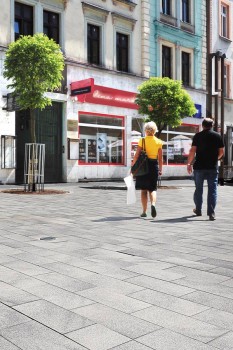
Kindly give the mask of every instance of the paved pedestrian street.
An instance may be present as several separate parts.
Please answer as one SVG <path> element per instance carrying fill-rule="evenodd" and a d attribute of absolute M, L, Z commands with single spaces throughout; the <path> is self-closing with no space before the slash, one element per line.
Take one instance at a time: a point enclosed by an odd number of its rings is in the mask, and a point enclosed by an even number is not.
<path fill-rule="evenodd" d="M 140 192 L 137 192 L 138 204 L 126 206 L 126 192 L 123 184 L 105 183 L 99 184 L 89 183 L 46 185 L 46 188 L 64 190 L 70 193 L 51 195 L 10 194 L 0 192 L 0 350 L 199 350 L 233 350 L 233 186 L 220 186 L 215 222 L 209 221 L 206 215 L 206 186 L 204 192 L 203 217 L 196 217 L 192 215 L 194 186 L 192 180 L 163 182 L 164 187 L 158 190 L 157 219 L 141 218 Z M 0 191 L 18 186 L 0 186 Z"/>

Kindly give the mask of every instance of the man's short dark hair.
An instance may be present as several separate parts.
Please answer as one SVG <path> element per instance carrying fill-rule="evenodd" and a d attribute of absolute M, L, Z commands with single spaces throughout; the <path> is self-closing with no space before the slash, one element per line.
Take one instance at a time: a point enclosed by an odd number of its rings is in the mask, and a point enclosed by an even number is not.
<path fill-rule="evenodd" d="M 202 125 L 204 128 L 211 129 L 213 127 L 213 123 L 214 123 L 213 119 L 209 118 L 205 118 L 202 123 Z"/>

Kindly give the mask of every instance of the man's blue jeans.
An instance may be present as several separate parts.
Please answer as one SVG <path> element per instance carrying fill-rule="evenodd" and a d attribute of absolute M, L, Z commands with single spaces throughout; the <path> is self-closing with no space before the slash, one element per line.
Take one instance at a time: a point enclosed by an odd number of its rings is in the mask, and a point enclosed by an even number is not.
<path fill-rule="evenodd" d="M 203 187 L 204 181 L 206 178 L 208 186 L 207 203 L 207 215 L 209 216 L 214 213 L 217 201 L 217 197 L 218 175 L 218 170 L 212 169 L 208 169 L 206 170 L 194 170 L 194 179 L 196 190 L 195 188 L 194 197 L 194 202 L 196 206 L 196 211 L 201 213 L 202 209 L 203 199 Z"/>

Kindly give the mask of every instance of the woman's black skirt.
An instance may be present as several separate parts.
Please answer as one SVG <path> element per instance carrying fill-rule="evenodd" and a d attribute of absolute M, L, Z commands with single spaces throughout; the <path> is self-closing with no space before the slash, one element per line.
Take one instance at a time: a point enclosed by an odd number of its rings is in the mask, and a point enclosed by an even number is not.
<path fill-rule="evenodd" d="M 149 173 L 145 175 L 136 177 L 136 183 L 135 185 L 136 189 L 147 190 L 151 192 L 157 190 L 158 174 L 159 169 L 158 167 L 158 163 L 157 159 L 148 159 L 149 167 Z"/>

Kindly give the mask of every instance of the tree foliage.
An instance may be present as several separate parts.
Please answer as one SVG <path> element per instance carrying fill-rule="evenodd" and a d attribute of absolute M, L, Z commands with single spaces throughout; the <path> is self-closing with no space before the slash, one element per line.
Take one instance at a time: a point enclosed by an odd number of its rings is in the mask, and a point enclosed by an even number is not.
<path fill-rule="evenodd" d="M 42 109 L 46 106 L 51 104 L 51 100 L 43 94 L 46 92 L 56 90 L 61 84 L 62 76 L 62 72 L 64 68 L 64 59 L 59 46 L 54 40 L 48 38 L 45 34 L 40 33 L 33 36 L 21 36 L 19 40 L 11 43 L 6 53 L 6 58 L 4 64 L 4 77 L 11 81 L 8 86 L 13 90 L 15 95 L 17 95 L 17 101 L 21 109 L 34 109 L 38 108 Z"/>
<path fill-rule="evenodd" d="M 151 77 L 150 79 L 143 83 L 138 87 L 139 93 L 135 101 L 139 108 L 139 113 L 147 115 L 146 120 L 154 121 L 157 125 L 158 129 L 158 136 L 161 132 L 168 125 L 175 127 L 180 125 L 183 117 L 191 116 L 196 113 L 196 109 L 190 96 L 182 87 L 182 83 L 179 81 L 175 81 L 169 78 Z"/>

